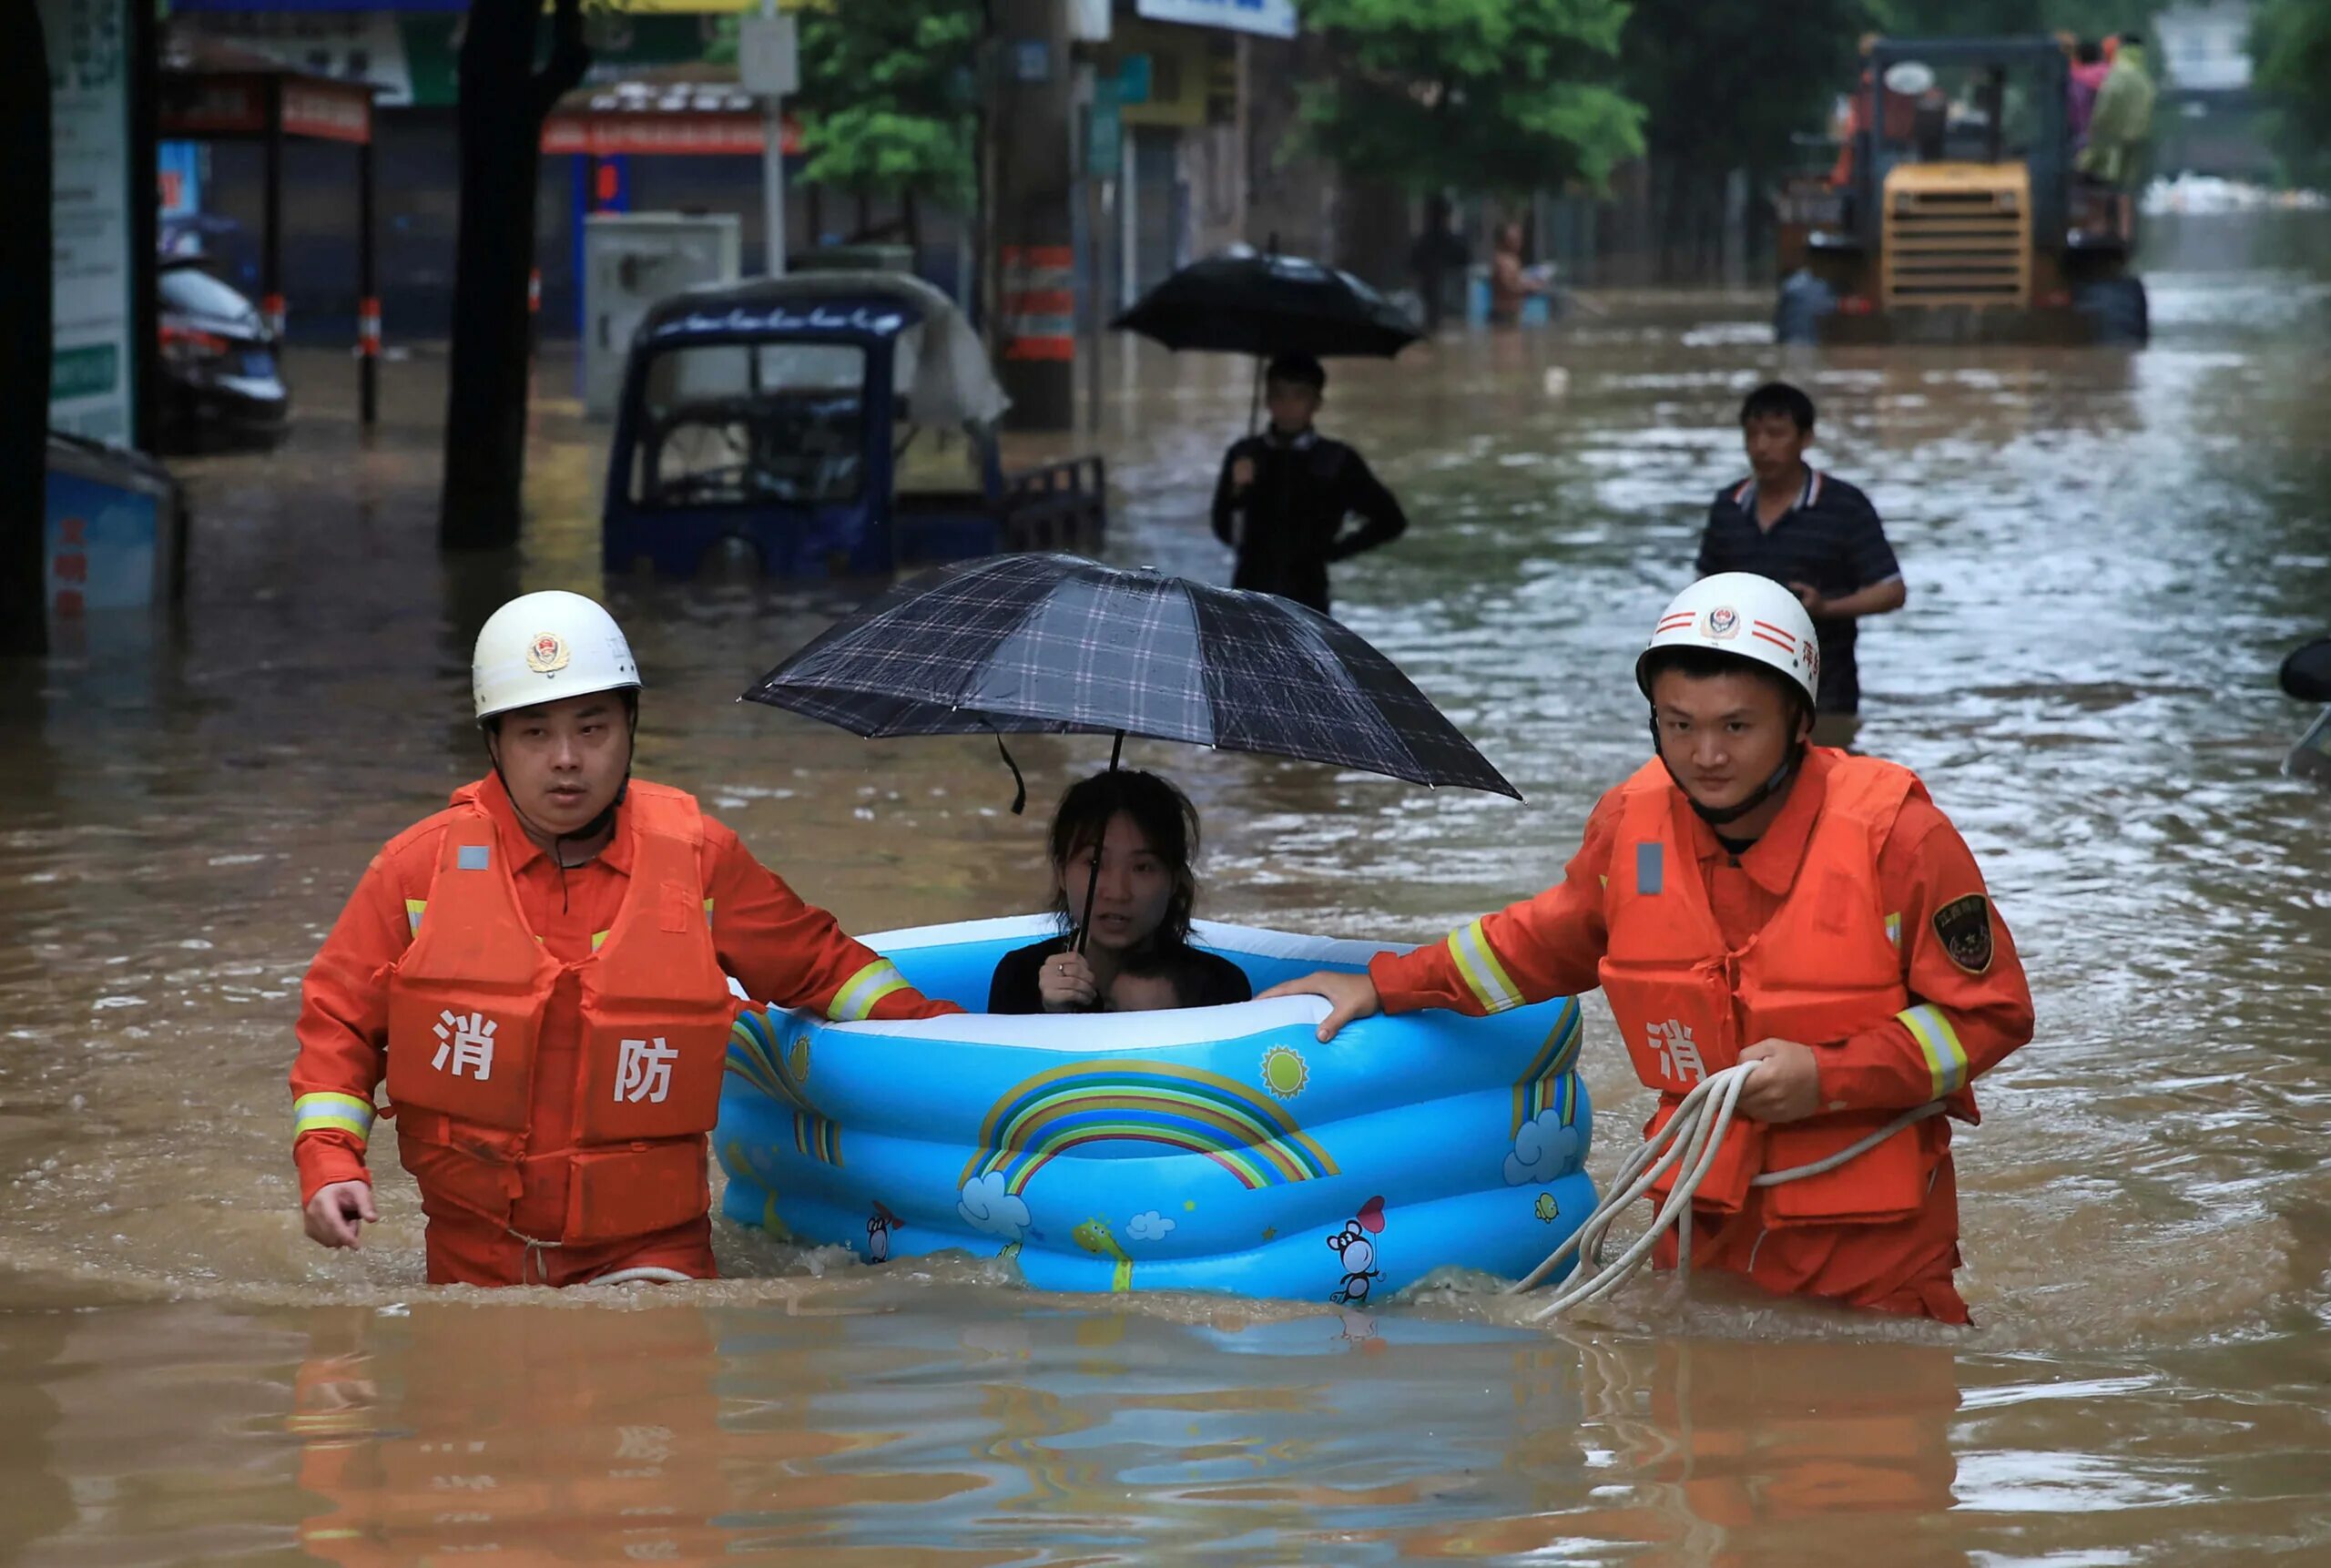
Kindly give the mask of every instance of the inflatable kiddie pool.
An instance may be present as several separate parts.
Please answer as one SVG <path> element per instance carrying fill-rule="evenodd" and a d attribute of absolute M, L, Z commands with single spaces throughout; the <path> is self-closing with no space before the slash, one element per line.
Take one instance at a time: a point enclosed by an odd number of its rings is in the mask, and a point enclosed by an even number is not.
<path fill-rule="evenodd" d="M 1450 1265 L 1515 1278 L 1530 1270 L 1592 1212 L 1589 1102 L 1574 1067 L 1582 1033 L 1578 1003 L 1564 998 L 1478 1020 L 1440 1011 L 1360 1022 L 1322 1046 L 1314 1033 L 1326 1004 L 1308 996 L 1185 1011 L 1083 1015 L 971 1015 L 839 1024 L 777 1008 L 749 1012 L 734 1029 L 716 1147 L 728 1177 L 724 1205 L 729 1217 L 802 1245 L 844 1245 L 870 1261 L 952 1249 L 1013 1258 L 1032 1287 L 1067 1291 L 1194 1290 L 1356 1304 L 1380 1298 Z M 924 993 L 982 1007 L 997 958 L 1057 930 L 1048 916 L 1027 916 L 892 932 L 865 938 Z M 1318 968 L 1360 969 L 1383 945 L 1198 921 L 1193 940 L 1242 965 L 1257 990 Z"/>

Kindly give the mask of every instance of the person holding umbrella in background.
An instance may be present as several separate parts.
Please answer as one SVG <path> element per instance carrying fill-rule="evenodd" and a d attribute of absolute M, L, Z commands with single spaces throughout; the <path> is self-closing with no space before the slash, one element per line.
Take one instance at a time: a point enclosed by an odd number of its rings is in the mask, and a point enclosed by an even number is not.
<path fill-rule="evenodd" d="M 1325 614 L 1328 608 L 1328 565 L 1399 537 L 1408 524 L 1397 502 L 1350 446 L 1320 436 L 1312 426 L 1327 384 L 1321 356 L 1393 358 L 1420 335 L 1414 321 L 1367 284 L 1337 268 L 1277 251 L 1276 239 L 1266 253 L 1240 251 L 1203 259 L 1169 277 L 1112 323 L 1175 350 L 1253 354 L 1258 361 L 1257 401 L 1268 404 L 1269 424 L 1234 444 L 1226 455 L 1211 511 L 1214 532 L 1237 555 L 1233 587 L 1275 594 Z"/>
<path fill-rule="evenodd" d="M 1270 420 L 1263 433 L 1238 440 L 1227 453 L 1211 510 L 1214 534 L 1237 553 L 1233 587 L 1276 594 L 1325 614 L 1329 611 L 1328 565 L 1397 540 L 1407 528 L 1407 520 L 1397 500 L 1351 446 L 1319 435 L 1312 423 L 1324 399 L 1325 371 L 1309 354 L 1284 353 L 1271 360 L 1265 374 L 1265 400 Z"/>

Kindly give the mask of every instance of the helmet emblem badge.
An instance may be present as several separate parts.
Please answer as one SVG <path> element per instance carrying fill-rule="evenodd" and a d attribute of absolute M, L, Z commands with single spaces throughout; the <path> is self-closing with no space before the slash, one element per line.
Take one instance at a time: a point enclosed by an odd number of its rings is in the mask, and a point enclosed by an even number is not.
<path fill-rule="evenodd" d="M 1730 638 L 1736 636 L 1739 628 L 1739 619 L 1736 610 L 1730 606 L 1718 606 L 1708 610 L 1705 618 L 1705 635 L 1712 638 Z"/>
<path fill-rule="evenodd" d="M 543 632 L 535 636 L 528 645 L 525 655 L 525 664 L 529 670 L 538 674 L 550 674 L 565 667 L 570 661 L 570 654 L 565 640 L 554 633 Z"/>

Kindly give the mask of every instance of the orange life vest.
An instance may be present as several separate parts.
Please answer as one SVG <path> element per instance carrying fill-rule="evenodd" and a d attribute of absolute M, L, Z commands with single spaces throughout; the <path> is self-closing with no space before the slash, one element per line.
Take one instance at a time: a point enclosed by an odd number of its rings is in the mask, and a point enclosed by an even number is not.
<path fill-rule="evenodd" d="M 1622 787 L 1623 806 L 1604 896 L 1608 942 L 1599 977 L 1640 1080 L 1663 1096 L 1645 1135 L 1663 1128 L 1685 1095 L 1707 1075 L 1736 1064 L 1743 1047 L 1774 1037 L 1823 1049 L 1878 1026 L 1912 1004 L 1879 898 L 1877 860 L 1905 799 L 1924 789 L 1908 769 L 1873 759 L 1835 755 L 1828 769 L 1826 796 L 1786 896 L 1772 918 L 1738 950 L 1728 949 L 1712 909 L 1684 816 L 1690 805 L 1656 758 Z M 1939 1118 L 1928 1118 L 1830 1173 L 1765 1188 L 1764 1223 L 1886 1223 L 1918 1212 L 1948 1136 Z M 1893 1118 L 1893 1111 L 1819 1114 L 1798 1123 L 1769 1125 L 1736 1118 L 1695 1203 L 1722 1213 L 1738 1212 L 1760 1171 L 1795 1168 L 1841 1151 Z"/>
<path fill-rule="evenodd" d="M 701 1217 L 709 1203 L 703 1137 L 717 1123 L 728 1032 L 738 1011 L 712 942 L 698 865 L 703 823 L 695 800 L 683 791 L 632 781 L 618 830 L 631 836 L 632 867 L 627 892 L 603 944 L 571 965 L 553 960 L 525 926 L 505 847 L 484 809 L 458 809 L 445 830 L 422 921 L 411 946 L 389 972 L 388 1093 L 399 1116 L 400 1145 L 430 1145 L 423 1196 L 506 1226 L 522 1185 L 518 1163 L 528 1151 L 540 1026 L 554 989 L 565 972 L 577 972 L 582 1020 L 566 1223 L 559 1241 L 596 1242 L 656 1232 Z"/>

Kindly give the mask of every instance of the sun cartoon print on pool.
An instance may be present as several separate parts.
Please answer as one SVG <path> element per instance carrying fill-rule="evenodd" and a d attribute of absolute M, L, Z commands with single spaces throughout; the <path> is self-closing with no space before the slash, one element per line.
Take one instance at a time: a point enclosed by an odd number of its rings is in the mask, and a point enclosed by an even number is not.
<path fill-rule="evenodd" d="M 890 1232 L 900 1227 L 904 1222 L 878 1199 L 873 1202 L 873 1213 L 866 1222 L 868 1239 L 868 1261 L 872 1264 L 880 1264 L 887 1261 L 890 1256 Z"/>
<path fill-rule="evenodd" d="M 1266 1090 L 1279 1101 L 1293 1100 L 1308 1084 L 1308 1064 L 1298 1051 L 1284 1045 L 1273 1045 L 1266 1050 L 1261 1060 L 1261 1081 Z"/>
<path fill-rule="evenodd" d="M 1337 1305 L 1362 1305 L 1368 1300 L 1372 1282 L 1382 1276 L 1377 1263 L 1375 1236 L 1380 1235 L 1385 1227 L 1385 1199 L 1379 1195 L 1369 1199 L 1342 1230 L 1327 1237 L 1327 1245 L 1338 1254 L 1345 1272 L 1338 1290 L 1329 1298 Z"/>

